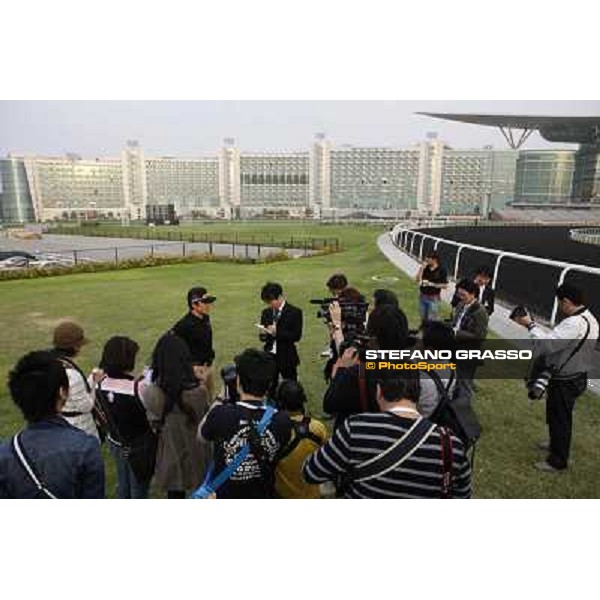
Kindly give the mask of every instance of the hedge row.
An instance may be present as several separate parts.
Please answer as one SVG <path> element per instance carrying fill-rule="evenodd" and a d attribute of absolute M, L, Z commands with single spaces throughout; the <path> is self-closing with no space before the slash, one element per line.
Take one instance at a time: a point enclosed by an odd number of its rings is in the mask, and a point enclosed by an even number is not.
<path fill-rule="evenodd" d="M 7 281 L 25 279 L 32 279 L 82 273 L 91 273 L 130 269 L 205 262 L 213 262 L 243 264 L 268 263 L 286 261 L 292 258 L 286 252 L 282 251 L 269 254 L 261 259 L 238 257 L 220 256 L 208 253 L 202 254 L 195 254 L 184 257 L 163 256 L 157 255 L 140 258 L 124 259 L 117 264 L 110 262 L 83 263 L 66 267 L 19 269 L 0 271 L 0 281 Z M 331 249 L 325 249 L 313 253 L 311 256 L 328 254 L 335 251 Z"/>

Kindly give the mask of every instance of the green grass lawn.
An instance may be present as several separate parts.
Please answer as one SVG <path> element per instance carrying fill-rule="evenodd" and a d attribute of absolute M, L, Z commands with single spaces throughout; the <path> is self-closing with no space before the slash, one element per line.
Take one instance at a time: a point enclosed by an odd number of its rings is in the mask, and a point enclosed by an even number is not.
<path fill-rule="evenodd" d="M 89 369 L 97 364 L 103 343 L 113 334 L 129 335 L 141 345 L 138 369 L 148 362 L 155 340 L 186 311 L 185 295 L 189 286 L 202 284 L 219 297 L 212 314 L 218 368 L 230 361 L 241 348 L 258 345 L 255 323 L 263 306 L 260 300 L 260 288 L 267 279 L 283 284 L 290 301 L 304 309 L 304 338 L 299 346 L 301 358 L 300 377 L 308 392 L 312 414 L 320 415 L 324 387 L 320 354 L 327 342 L 325 327 L 315 317 L 316 309 L 307 300 L 326 295 L 325 281 L 335 271 L 344 271 L 354 285 L 366 294 L 383 285 L 372 280 L 372 275 L 397 276 L 400 280 L 387 286 L 398 294 L 411 323 L 416 324 L 417 310 L 416 285 L 389 263 L 378 251 L 375 241 L 382 229 L 378 227 L 322 225 L 291 223 L 219 223 L 209 227 L 210 231 L 273 234 L 279 236 L 306 235 L 339 237 L 346 249 L 341 253 L 269 264 L 246 265 L 205 263 L 67 276 L 0 283 L 0 373 L 0 438 L 10 437 L 23 423 L 6 392 L 6 373 L 20 356 L 29 350 L 49 347 L 54 324 L 63 317 L 74 317 L 82 323 L 91 342 L 84 350 L 79 360 L 82 367 Z M 600 407 L 595 396 L 587 394 L 578 401 L 575 419 L 572 470 L 560 475 L 539 474 L 530 467 L 540 454 L 534 449 L 534 443 L 545 436 L 543 405 L 529 406 L 521 382 L 480 381 L 476 406 L 483 428 L 483 435 L 477 449 L 474 484 L 476 497 L 498 498 L 503 497 L 600 497 L 600 480 L 597 462 L 597 432 L 600 425 Z M 114 470 L 110 458 L 107 465 L 109 495 L 114 495 Z"/>

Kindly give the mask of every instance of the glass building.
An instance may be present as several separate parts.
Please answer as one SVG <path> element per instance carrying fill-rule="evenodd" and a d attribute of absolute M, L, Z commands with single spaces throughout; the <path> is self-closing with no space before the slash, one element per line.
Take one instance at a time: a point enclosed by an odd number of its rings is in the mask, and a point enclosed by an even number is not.
<path fill-rule="evenodd" d="M 577 152 L 575 156 L 575 166 L 573 178 L 572 200 L 575 202 L 583 202 L 600 203 L 600 146 L 589 144 L 582 144 Z"/>
<path fill-rule="evenodd" d="M 34 209 L 24 162 L 22 159 L 8 157 L 0 160 L 0 221 L 7 223 L 22 223 L 35 220 Z"/>
<path fill-rule="evenodd" d="M 440 207 L 440 212 L 444 214 L 481 214 L 487 210 L 504 208 L 514 197 L 516 166 L 518 152 L 513 150 L 494 150 L 490 148 L 479 150 L 464 150 L 445 148 L 442 163 L 442 177 Z"/>
<path fill-rule="evenodd" d="M 575 163 L 575 152 L 567 150 L 556 151 L 552 150 L 537 150 L 533 151 L 520 151 L 517 163 L 515 186 L 515 201 L 530 203 L 558 203 L 569 202 L 571 198 Z"/>

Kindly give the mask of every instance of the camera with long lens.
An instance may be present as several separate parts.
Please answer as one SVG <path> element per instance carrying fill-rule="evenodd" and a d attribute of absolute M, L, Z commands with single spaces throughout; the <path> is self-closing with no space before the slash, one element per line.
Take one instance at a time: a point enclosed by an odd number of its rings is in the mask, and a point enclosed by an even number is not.
<path fill-rule="evenodd" d="M 545 369 L 539 373 L 536 377 L 528 380 L 527 382 L 528 398 L 531 400 L 540 400 L 546 392 L 553 373 L 552 369 Z"/>
<path fill-rule="evenodd" d="M 548 365 L 543 356 L 540 356 L 533 361 L 529 376 L 526 380 L 526 386 L 528 393 L 528 398 L 531 400 L 538 400 L 542 398 L 546 392 L 549 384 L 554 374 L 554 368 Z"/>
<path fill-rule="evenodd" d="M 221 394 L 216 399 L 224 403 L 235 403 L 240 399 L 237 387 L 237 370 L 235 364 L 230 364 L 223 367 L 220 372 L 221 378 L 223 382 L 223 386 Z"/>

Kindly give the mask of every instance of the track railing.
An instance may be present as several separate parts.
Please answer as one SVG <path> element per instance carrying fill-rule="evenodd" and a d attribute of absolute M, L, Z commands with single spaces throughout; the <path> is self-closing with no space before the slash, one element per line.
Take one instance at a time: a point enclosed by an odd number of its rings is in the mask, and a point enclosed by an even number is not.
<path fill-rule="evenodd" d="M 548 294 L 547 299 L 551 301 L 552 308 L 550 314 L 544 314 L 543 310 L 536 311 L 536 315 L 552 325 L 556 323 L 558 304 L 555 294 L 556 286 L 561 285 L 569 275 L 576 273 L 582 273 L 593 277 L 593 287 L 600 286 L 600 268 L 549 259 L 499 250 L 446 239 L 409 228 L 405 224 L 395 225 L 390 233 L 392 241 L 396 246 L 414 258 L 422 262 L 425 250 L 425 244 L 428 239 L 431 246 L 434 250 L 438 250 L 440 243 L 457 249 L 450 272 L 454 279 L 458 279 L 461 273 L 461 259 L 464 249 L 495 257 L 493 261 L 493 278 L 491 284 L 498 296 L 502 300 L 503 281 L 500 275 L 500 268 L 506 259 L 511 258 L 523 263 L 524 270 L 529 265 L 544 265 L 554 269 L 552 276 L 544 282 L 544 294 Z M 523 278 L 524 283 L 521 297 L 513 298 L 512 304 L 521 303 L 529 306 L 531 287 L 532 283 L 524 271 Z M 423 228 L 423 223 L 418 225 Z"/>

